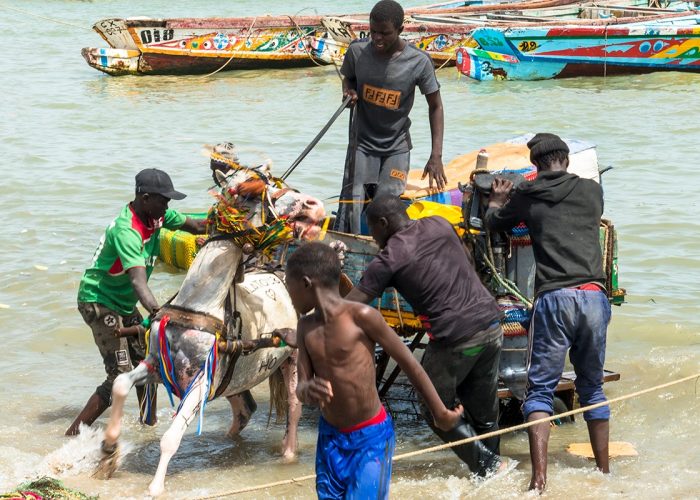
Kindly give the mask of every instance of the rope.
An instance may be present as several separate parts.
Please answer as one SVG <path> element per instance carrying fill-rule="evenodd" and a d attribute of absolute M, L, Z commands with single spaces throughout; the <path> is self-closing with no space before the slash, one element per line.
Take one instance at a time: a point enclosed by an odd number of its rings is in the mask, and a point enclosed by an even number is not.
<path fill-rule="evenodd" d="M 318 13 L 315 8 L 307 7 L 296 12 L 293 16 L 287 15 L 290 20 L 295 26 L 298 33 L 304 42 L 310 35 L 308 34 L 304 34 L 296 21 L 295 22 L 294 16 L 298 16 L 302 12 L 306 10 L 313 10 L 317 15 Z M 311 54 L 305 42 L 303 46 L 307 55 L 312 61 L 315 65 L 320 66 L 324 66 L 324 64 L 319 63 Z M 342 81 L 343 77 L 341 73 L 335 60 L 335 59 L 331 58 L 331 60 L 337 75 Z"/>
<path fill-rule="evenodd" d="M 532 309 L 532 302 L 525 297 L 518 289 L 516 285 L 506 278 L 502 278 L 493 263 L 494 257 L 493 258 L 492 247 L 490 241 L 490 232 L 487 230 L 487 250 L 489 255 L 483 255 L 484 260 L 487 264 L 492 272 L 495 280 L 519 299 L 530 309 Z"/>
<path fill-rule="evenodd" d="M 452 59 L 455 54 L 456 53 L 451 53 L 444 63 L 435 70 L 435 72 L 439 71 L 445 67 Z M 458 73 L 459 75 L 459 72 Z"/>
<path fill-rule="evenodd" d="M 305 34 L 291 15 L 286 15 L 294 25 L 299 35 L 301 42 L 302 40 L 302 45 L 306 53 L 309 58 L 315 65 L 320 66 L 324 66 L 324 64 L 319 63 L 311 54 L 307 46 L 308 45 L 307 38 L 309 38 L 309 34 Z"/>
<path fill-rule="evenodd" d="M 58 19 L 41 16 L 27 11 L 8 6 L 4 4 L 0 4 L 0 8 L 12 11 L 36 18 L 48 21 L 55 23 L 69 26 L 89 31 L 93 31 L 93 29 L 59 20 Z"/>
<path fill-rule="evenodd" d="M 403 320 L 400 302 L 398 290 L 394 289 L 393 298 L 394 298 L 394 302 L 398 317 L 400 325 L 400 327 L 403 331 L 404 326 L 404 322 Z"/>
<path fill-rule="evenodd" d="M 629 399 L 691 380 L 700 378 L 700 372 L 696 374 L 615 398 L 566 412 L 527 422 L 511 427 L 460 440 L 413 451 L 394 456 L 392 461 L 396 461 L 445 449 L 513 432 L 531 427 L 541 423 L 549 422 L 615 403 Z M 278 486 L 298 483 L 316 478 L 315 474 L 297 477 L 256 486 L 252 486 L 208 496 L 198 497 L 194 500 L 204 500 L 227 497 L 249 492 L 262 490 Z"/>
<path fill-rule="evenodd" d="M 237 54 L 235 50 L 232 46 L 232 54 L 226 62 L 220 67 L 214 71 L 208 74 L 203 75 L 201 78 L 207 78 L 216 74 L 225 68 Z M 257 20 L 257 15 L 253 20 L 249 28 L 248 27 L 246 38 L 244 44 L 249 40 L 253 27 Z"/>

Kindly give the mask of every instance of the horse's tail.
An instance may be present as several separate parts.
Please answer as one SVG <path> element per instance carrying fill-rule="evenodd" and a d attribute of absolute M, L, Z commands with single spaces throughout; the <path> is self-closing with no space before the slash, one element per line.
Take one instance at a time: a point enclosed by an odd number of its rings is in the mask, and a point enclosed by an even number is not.
<path fill-rule="evenodd" d="M 287 387 L 283 375 L 281 367 L 275 370 L 269 377 L 270 400 L 267 425 L 269 426 L 271 419 L 273 408 L 274 407 L 276 418 L 275 424 L 280 424 L 286 422 L 288 411 L 288 396 Z"/>

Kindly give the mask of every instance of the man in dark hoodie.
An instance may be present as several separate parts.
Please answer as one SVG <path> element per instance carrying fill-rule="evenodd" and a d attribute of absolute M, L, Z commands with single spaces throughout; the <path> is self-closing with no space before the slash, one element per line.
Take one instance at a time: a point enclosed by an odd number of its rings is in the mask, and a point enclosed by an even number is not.
<path fill-rule="evenodd" d="M 485 221 L 492 230 L 508 230 L 523 220 L 529 229 L 536 263 L 535 293 L 527 393 L 522 412 L 530 422 L 553 414 L 553 395 L 564 368 L 567 349 L 576 374 L 575 386 L 582 406 L 606 401 L 602 388 L 607 328 L 611 313 L 604 287 L 605 281 L 599 237 L 600 220 L 603 212 L 603 194 L 599 183 L 567 172 L 569 147 L 557 135 L 540 133 L 529 142 L 530 158 L 539 173 L 535 180 L 522 183 L 511 193 L 514 184 L 504 179 L 496 179 L 493 184 Z M 608 474 L 609 407 L 605 406 L 584 413 L 598 469 Z M 543 491 L 546 485 L 547 453 L 550 426 L 548 422 L 529 427 L 530 452 L 532 461 L 531 489 Z"/>

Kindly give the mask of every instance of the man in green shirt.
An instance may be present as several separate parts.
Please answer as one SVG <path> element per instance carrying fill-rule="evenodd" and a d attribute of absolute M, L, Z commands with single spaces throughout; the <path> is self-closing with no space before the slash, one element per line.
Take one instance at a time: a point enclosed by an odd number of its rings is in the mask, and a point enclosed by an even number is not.
<path fill-rule="evenodd" d="M 126 205 L 107 228 L 99 243 L 91 264 L 82 277 L 78 294 L 78 309 L 87 325 L 91 328 L 95 342 L 102 356 L 107 377 L 90 398 L 84 408 L 67 430 L 66 435 L 78 435 L 80 422 L 90 425 L 111 405 L 111 392 L 114 379 L 121 373 L 127 372 L 144 359 L 145 353 L 140 339 L 136 337 L 117 337 L 117 329 L 140 324 L 143 319 L 135 304 L 139 301 L 150 315 L 160 308 L 147 283 L 158 255 L 159 246 L 158 235 L 161 227 L 173 230 L 178 229 L 197 234 L 206 233 L 205 221 L 190 218 L 168 207 L 169 200 L 182 200 L 186 195 L 175 190 L 169 175 L 159 169 L 144 169 L 136 175 L 136 191 L 134 200 Z M 137 387 L 140 402 L 144 391 Z"/>

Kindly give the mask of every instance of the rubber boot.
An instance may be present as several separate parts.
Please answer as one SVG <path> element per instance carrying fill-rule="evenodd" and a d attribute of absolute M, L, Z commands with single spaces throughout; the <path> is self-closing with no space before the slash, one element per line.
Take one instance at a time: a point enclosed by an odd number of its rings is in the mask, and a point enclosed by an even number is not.
<path fill-rule="evenodd" d="M 464 412 L 462 417 L 466 424 L 471 427 L 476 434 L 481 435 L 498 430 L 498 425 L 497 421 L 488 423 L 484 425 L 476 425 L 467 412 Z M 478 441 L 481 443 L 493 453 L 496 455 L 500 455 L 500 436 L 495 436 L 485 439 Z"/>
<path fill-rule="evenodd" d="M 73 436 L 79 434 L 79 425 L 83 423 L 89 426 L 110 406 L 96 393 L 93 393 L 83 409 L 65 433 L 66 436 Z"/>
<path fill-rule="evenodd" d="M 470 470 L 480 476 L 484 476 L 490 472 L 496 470 L 500 466 L 501 460 L 500 456 L 494 453 L 480 441 L 476 441 L 468 444 L 452 447 L 451 449 L 462 461 L 466 463 Z M 445 442 L 451 442 L 473 437 L 477 435 L 473 427 L 466 423 L 462 423 L 450 431 L 443 431 L 435 427 L 431 426 L 436 434 Z"/>

